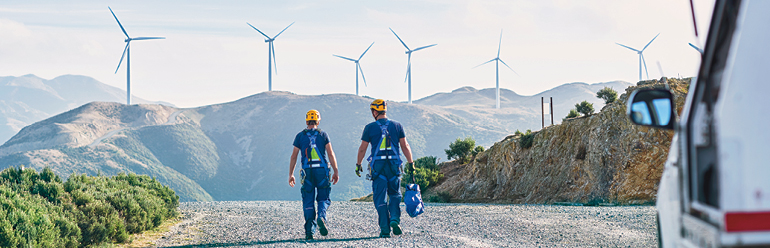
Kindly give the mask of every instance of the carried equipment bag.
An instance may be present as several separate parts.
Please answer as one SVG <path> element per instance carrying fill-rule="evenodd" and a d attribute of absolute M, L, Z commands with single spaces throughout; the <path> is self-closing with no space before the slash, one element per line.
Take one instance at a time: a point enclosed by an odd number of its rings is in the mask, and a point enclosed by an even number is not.
<path fill-rule="evenodd" d="M 416 217 L 424 212 L 424 205 L 422 199 L 419 185 L 414 183 L 414 173 L 412 173 L 412 183 L 407 185 L 405 195 L 404 202 L 406 206 L 406 211 L 410 217 Z"/>

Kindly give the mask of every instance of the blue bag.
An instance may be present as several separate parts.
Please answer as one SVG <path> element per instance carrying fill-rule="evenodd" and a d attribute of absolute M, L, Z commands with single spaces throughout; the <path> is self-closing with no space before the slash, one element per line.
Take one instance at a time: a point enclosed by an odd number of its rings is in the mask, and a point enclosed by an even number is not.
<path fill-rule="evenodd" d="M 424 206 L 421 195 L 419 184 L 408 184 L 406 187 L 404 202 L 406 206 L 406 211 L 410 217 L 416 217 L 424 212 Z"/>

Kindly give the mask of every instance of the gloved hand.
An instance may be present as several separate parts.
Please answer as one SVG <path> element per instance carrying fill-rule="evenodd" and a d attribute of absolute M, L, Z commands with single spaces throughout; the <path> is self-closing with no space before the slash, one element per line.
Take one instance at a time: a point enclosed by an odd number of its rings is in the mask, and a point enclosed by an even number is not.
<path fill-rule="evenodd" d="M 406 166 L 407 173 L 411 173 L 410 174 L 414 172 L 415 171 L 414 162 L 408 162 L 406 165 Z"/>
<path fill-rule="evenodd" d="M 358 177 L 361 177 L 360 173 L 363 172 L 362 166 L 361 164 L 357 164 L 356 167 L 356 168 L 355 172 Z"/>

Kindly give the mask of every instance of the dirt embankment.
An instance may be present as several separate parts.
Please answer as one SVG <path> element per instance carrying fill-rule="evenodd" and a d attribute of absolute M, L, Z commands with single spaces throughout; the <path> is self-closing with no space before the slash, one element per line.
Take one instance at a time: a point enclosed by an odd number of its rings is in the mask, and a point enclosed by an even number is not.
<path fill-rule="evenodd" d="M 464 165 L 448 164 L 441 169 L 447 178 L 430 191 L 451 193 L 453 201 L 469 202 L 530 203 L 536 204 L 562 202 L 570 202 L 586 204 L 610 203 L 615 204 L 645 204 L 654 202 L 663 167 L 673 135 L 672 131 L 637 126 L 629 122 L 626 116 L 626 103 L 628 95 L 637 88 L 662 88 L 667 86 L 656 80 L 642 82 L 637 86 L 630 87 L 615 102 L 604 107 L 599 113 L 567 120 L 563 124 L 547 127 L 535 133 L 533 146 L 525 149 L 519 145 L 519 136 L 510 136 L 495 144 L 486 151 L 480 154 L 470 163 Z M 674 93 L 677 109 L 681 112 L 689 85 L 689 80 L 667 79 L 669 86 Z"/>

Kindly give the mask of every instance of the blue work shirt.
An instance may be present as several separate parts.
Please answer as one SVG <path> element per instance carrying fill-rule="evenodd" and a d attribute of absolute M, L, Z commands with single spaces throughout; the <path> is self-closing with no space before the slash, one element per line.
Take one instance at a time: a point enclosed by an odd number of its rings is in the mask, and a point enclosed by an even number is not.
<path fill-rule="evenodd" d="M 308 132 L 312 133 L 317 131 L 318 133 L 315 141 L 317 150 L 321 159 L 322 159 L 323 163 L 328 165 L 328 161 L 325 150 L 325 146 L 330 142 L 328 135 L 323 131 L 319 129 L 306 129 L 301 132 L 297 134 L 294 140 L 293 145 L 300 149 L 301 158 L 300 163 L 303 164 L 308 161 L 307 156 L 311 153 L 310 144 L 310 139 L 306 133 Z"/>
<path fill-rule="evenodd" d="M 388 118 L 383 118 L 369 124 L 365 127 L 362 135 L 361 140 L 370 143 L 371 147 L 370 154 L 376 154 L 378 148 L 379 142 L 382 136 L 382 132 L 379 125 L 377 122 L 384 125 L 387 122 Z M 399 142 L 401 138 L 405 138 L 405 133 L 402 126 L 399 122 L 390 119 L 390 124 L 388 128 L 389 139 L 394 141 L 392 145 L 394 150 L 397 153 L 395 154 L 400 156 L 400 147 Z"/>

